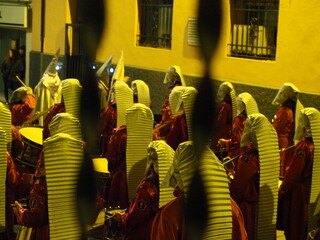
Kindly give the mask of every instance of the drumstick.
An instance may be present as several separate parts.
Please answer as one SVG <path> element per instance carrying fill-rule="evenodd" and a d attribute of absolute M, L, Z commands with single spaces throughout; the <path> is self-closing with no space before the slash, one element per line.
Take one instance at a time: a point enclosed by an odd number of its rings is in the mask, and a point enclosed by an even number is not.
<path fill-rule="evenodd" d="M 16 77 L 23 86 L 27 88 L 28 86 L 19 78 L 20 77 L 16 75 Z"/>
<path fill-rule="evenodd" d="M 35 114 L 29 119 L 22 123 L 24 124 L 21 125 L 26 125 L 38 119 L 42 116 L 46 114 L 51 109 L 47 109 L 44 111 L 40 112 L 37 114 Z"/>
<path fill-rule="evenodd" d="M 21 204 L 20 202 L 20 206 L 23 207 L 27 207 L 27 204 Z M 13 207 L 16 207 L 16 204 L 12 204 L 9 206 Z"/>

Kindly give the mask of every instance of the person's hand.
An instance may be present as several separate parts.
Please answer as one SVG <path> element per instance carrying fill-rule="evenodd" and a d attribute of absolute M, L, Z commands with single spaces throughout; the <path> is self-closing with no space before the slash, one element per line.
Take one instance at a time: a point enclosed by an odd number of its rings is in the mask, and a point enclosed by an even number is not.
<path fill-rule="evenodd" d="M 120 222 L 121 218 L 121 214 L 116 212 L 114 216 L 114 219 L 118 222 Z"/>
<path fill-rule="evenodd" d="M 31 87 L 27 87 L 27 94 L 31 94 L 29 95 L 33 94 L 33 91 Z"/>
<path fill-rule="evenodd" d="M 230 140 L 226 139 L 221 138 L 221 139 L 218 140 L 217 146 L 221 147 L 225 147 L 227 142 Z"/>
<path fill-rule="evenodd" d="M 19 202 L 15 201 L 15 203 L 13 207 L 13 212 L 16 216 L 18 214 L 19 210 L 23 208 Z"/>

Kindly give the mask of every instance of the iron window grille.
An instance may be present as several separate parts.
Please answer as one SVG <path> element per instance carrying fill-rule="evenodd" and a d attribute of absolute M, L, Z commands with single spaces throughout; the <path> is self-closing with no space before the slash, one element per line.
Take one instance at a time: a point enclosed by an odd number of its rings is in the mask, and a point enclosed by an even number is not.
<path fill-rule="evenodd" d="M 137 45 L 140 46 L 159 48 L 171 49 L 172 23 L 173 4 L 173 0 L 138 0 L 139 27 L 139 33 L 137 36 Z"/>
<path fill-rule="evenodd" d="M 231 42 L 229 45 L 229 56 L 236 57 L 256 59 L 275 60 L 276 54 L 277 30 L 278 22 L 279 0 L 230 0 L 231 22 Z"/>

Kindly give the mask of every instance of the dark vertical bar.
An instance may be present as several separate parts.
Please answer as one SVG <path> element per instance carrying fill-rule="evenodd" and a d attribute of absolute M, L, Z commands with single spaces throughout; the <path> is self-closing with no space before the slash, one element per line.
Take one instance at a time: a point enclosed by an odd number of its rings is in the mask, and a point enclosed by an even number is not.
<path fill-rule="evenodd" d="M 41 31 L 40 35 L 41 47 L 41 52 L 42 54 L 44 49 L 44 45 L 45 29 L 45 1 L 47 0 L 41 0 Z"/>

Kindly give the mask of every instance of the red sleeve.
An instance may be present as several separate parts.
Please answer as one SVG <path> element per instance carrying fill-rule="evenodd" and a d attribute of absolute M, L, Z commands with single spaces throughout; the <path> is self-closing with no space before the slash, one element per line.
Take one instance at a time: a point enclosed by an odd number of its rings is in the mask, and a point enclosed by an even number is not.
<path fill-rule="evenodd" d="M 47 194 L 46 190 L 45 181 L 40 179 L 37 179 L 30 194 L 29 207 L 29 209 L 21 209 L 18 211 L 17 220 L 19 224 L 24 225 L 28 227 L 36 227 L 44 225 L 48 223 L 48 217 L 47 198 Z"/>
<path fill-rule="evenodd" d="M 13 106 L 11 110 L 12 114 L 12 124 L 16 126 L 18 126 L 22 125 L 24 121 L 25 121 L 32 117 L 30 115 L 36 104 L 36 100 L 34 96 L 29 94 L 26 97 L 25 103 L 23 104 L 17 104 Z"/>
<path fill-rule="evenodd" d="M 217 117 L 216 125 L 216 129 L 219 129 L 225 127 L 226 125 L 230 125 L 232 122 L 232 108 L 231 104 L 230 104 L 226 102 L 221 102 L 221 103 L 219 106 L 219 111 Z"/>
<path fill-rule="evenodd" d="M 184 224 L 185 226 L 184 205 L 184 197 L 177 197 L 177 198 L 168 203 L 160 208 L 152 223 L 151 238 L 153 240 L 162 240 L 166 239 L 175 240 L 186 239 L 185 233 L 185 229 Z"/>
<path fill-rule="evenodd" d="M 234 175 L 234 179 L 232 181 L 230 185 L 230 193 L 232 198 L 238 203 L 242 201 L 242 200 L 245 196 L 246 192 L 251 192 L 249 188 L 253 186 L 252 182 L 254 181 L 254 176 L 258 173 L 259 169 L 258 162 L 259 162 L 258 157 L 253 154 L 247 154 L 240 156 L 239 161 L 238 159 L 236 171 Z"/>
<path fill-rule="evenodd" d="M 103 155 L 104 156 L 107 154 L 109 141 L 112 134 L 113 129 L 116 128 L 117 118 L 117 111 L 112 105 L 110 106 L 105 107 L 100 117 L 99 130 L 100 135 L 100 139 L 99 154 Z"/>
<path fill-rule="evenodd" d="M 231 198 L 230 197 L 231 202 L 232 216 L 232 239 L 235 240 L 235 239 L 240 240 L 246 240 L 248 239 L 247 234 L 245 227 L 245 224 L 243 215 L 240 209 L 235 201 Z"/>
<path fill-rule="evenodd" d="M 162 113 L 162 117 L 160 123 L 155 127 L 163 126 L 157 131 L 157 135 L 161 137 L 166 137 L 168 134 L 170 130 L 172 123 L 172 115 L 169 103 L 164 105 L 161 111 Z"/>
<path fill-rule="evenodd" d="M 12 192 L 20 183 L 20 179 L 21 181 L 20 175 L 16 168 L 15 164 L 9 153 L 7 153 L 7 177 L 6 182 L 8 189 L 9 187 Z"/>
<path fill-rule="evenodd" d="M 170 146 L 175 150 L 178 146 L 181 143 L 188 140 L 187 127 L 186 118 L 185 120 L 185 115 L 179 115 L 175 117 L 171 128 L 169 134 L 168 132 L 166 143 Z"/>
<path fill-rule="evenodd" d="M 297 183 L 300 183 L 304 178 L 303 173 L 305 169 L 307 164 L 306 163 L 307 160 L 311 161 L 310 152 L 311 152 L 309 146 L 306 142 L 307 141 L 300 141 L 296 147 L 295 152 L 294 150 L 293 160 L 292 160 L 287 168 L 283 181 L 280 187 L 280 195 L 282 196 L 293 190 Z M 311 166 L 310 172 L 312 171 L 312 167 Z"/>
<path fill-rule="evenodd" d="M 146 222 L 153 218 L 155 214 L 155 205 L 157 205 L 156 201 L 157 197 L 157 190 L 155 186 L 149 181 L 143 181 L 140 185 L 136 196 L 134 200 L 130 204 L 128 212 L 121 216 L 121 227 L 125 232 L 127 236 L 130 236 L 130 233 L 135 233 L 136 229 L 141 227 L 141 223 L 147 225 Z"/>
<path fill-rule="evenodd" d="M 108 162 L 108 168 L 110 172 L 111 172 L 125 161 L 126 157 L 126 140 L 127 138 L 126 127 L 125 125 L 118 128 L 114 129 L 109 141 L 108 146 L 107 156 Z"/>
<path fill-rule="evenodd" d="M 281 107 L 276 114 L 275 118 L 272 123 L 278 134 L 281 133 L 285 133 L 283 132 L 290 131 L 290 132 L 294 131 L 294 115 L 293 111 L 289 108 L 285 107 Z"/>
<path fill-rule="evenodd" d="M 48 114 L 44 120 L 43 133 L 43 140 L 44 140 L 50 136 L 49 125 L 53 118 L 55 116 L 59 113 L 63 113 L 66 112 L 64 105 L 64 104 L 59 103 L 61 104 L 56 104 L 51 107 L 50 110 Z"/>

